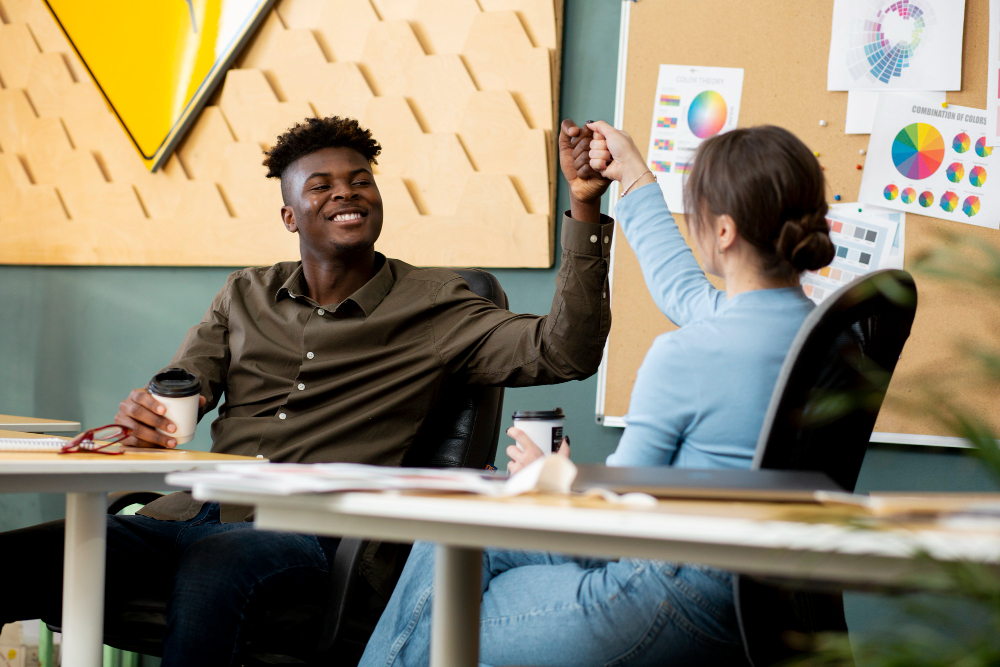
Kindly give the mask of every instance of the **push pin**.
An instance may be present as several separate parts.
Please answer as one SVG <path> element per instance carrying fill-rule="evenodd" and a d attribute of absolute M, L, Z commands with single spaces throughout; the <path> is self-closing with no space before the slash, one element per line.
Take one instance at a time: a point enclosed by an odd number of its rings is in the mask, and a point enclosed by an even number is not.
<path fill-rule="evenodd" d="M 827 125 L 827 121 L 825 120 L 821 120 L 820 119 L 819 124 L 822 127 L 826 127 Z"/>
<path fill-rule="evenodd" d="M 859 151 L 859 155 L 864 155 L 866 154 L 866 150 L 864 149 L 860 149 Z"/>
<path fill-rule="evenodd" d="M 859 207 L 858 210 L 859 213 L 862 213 L 863 212 L 862 208 Z"/>
<path fill-rule="evenodd" d="M 837 194 L 833 196 L 835 201 L 840 201 L 841 199 L 841 195 Z"/>
<path fill-rule="evenodd" d="M 948 108 L 948 102 L 942 102 L 942 108 Z"/>
<path fill-rule="evenodd" d="M 858 170 L 862 170 L 863 168 L 863 166 L 859 164 L 860 165 L 856 165 L 856 169 Z"/>
<path fill-rule="evenodd" d="M 814 151 L 814 156 L 818 158 L 819 156 L 820 158 L 820 153 L 818 151 Z"/>

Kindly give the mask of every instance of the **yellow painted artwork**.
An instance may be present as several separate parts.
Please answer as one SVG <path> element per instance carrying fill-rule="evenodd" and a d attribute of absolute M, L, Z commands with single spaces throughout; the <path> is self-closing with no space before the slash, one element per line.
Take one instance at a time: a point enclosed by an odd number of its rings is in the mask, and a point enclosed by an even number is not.
<path fill-rule="evenodd" d="M 46 0 L 47 5 L 150 170 L 155 170 L 162 165 L 246 38 L 273 0 L 161 0 L 154 2 L 136 2 L 132 0 L 105 0 L 98 9 L 92 4 L 75 0 Z"/>

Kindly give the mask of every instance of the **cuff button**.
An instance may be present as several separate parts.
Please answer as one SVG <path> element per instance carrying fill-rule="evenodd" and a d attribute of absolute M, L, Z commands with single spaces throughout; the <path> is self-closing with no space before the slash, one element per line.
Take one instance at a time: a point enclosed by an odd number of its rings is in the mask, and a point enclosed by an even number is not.
<path fill-rule="evenodd" d="M 591 243 L 595 243 L 599 240 L 598 239 L 597 235 L 591 235 L 590 240 Z"/>

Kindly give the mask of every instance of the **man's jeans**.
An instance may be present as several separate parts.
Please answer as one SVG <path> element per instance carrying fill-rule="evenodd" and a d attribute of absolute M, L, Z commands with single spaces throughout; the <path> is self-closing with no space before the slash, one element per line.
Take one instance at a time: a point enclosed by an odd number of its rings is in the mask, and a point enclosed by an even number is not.
<path fill-rule="evenodd" d="M 252 530 L 252 522 L 220 523 L 218 504 L 206 504 L 196 517 L 187 521 L 163 521 L 141 516 L 108 516 L 106 610 L 110 616 L 124 600 L 139 597 L 158 597 L 168 599 L 168 624 L 163 645 L 163 667 L 226 666 L 251 636 L 257 639 L 264 633 L 291 641 L 315 642 L 329 590 L 329 563 L 339 540 L 290 533 Z M 36 618 L 60 623 L 63 562 L 64 522 L 59 521 L 0 534 L 0 572 L 5 573 L 4 595 L 0 603 L 0 623 Z M 262 626 L 264 610 L 314 604 L 313 622 L 290 628 Z"/>
<path fill-rule="evenodd" d="M 605 665 L 746 665 L 733 603 L 730 574 L 709 568 L 658 561 L 623 559 L 619 561 L 568 557 L 550 553 L 486 549 L 483 556 L 480 662 L 489 665 L 547 665 L 566 667 Z M 429 660 L 434 544 L 418 543 L 411 552 L 400 581 L 364 653 L 360 667 L 425 667 Z"/>

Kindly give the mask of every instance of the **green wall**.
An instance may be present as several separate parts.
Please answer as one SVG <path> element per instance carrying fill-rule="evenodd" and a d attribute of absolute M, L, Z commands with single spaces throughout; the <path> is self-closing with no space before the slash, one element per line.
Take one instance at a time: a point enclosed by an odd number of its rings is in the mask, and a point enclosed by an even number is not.
<path fill-rule="evenodd" d="M 129 390 L 146 383 L 150 375 L 170 359 L 189 325 L 197 321 L 231 269 L 127 268 L 57 268 L 0 266 L 0 413 L 78 419 L 89 427 L 109 422 Z M 561 114 L 579 121 L 613 117 L 620 3 L 613 0 L 566 0 Z M 959 450 L 874 445 L 867 456 L 859 484 L 860 490 L 971 490 L 998 489 L 979 464 Z M 557 386 L 508 390 L 503 411 L 560 406 L 567 410 L 575 460 L 583 462 L 600 461 L 612 451 L 621 432 L 594 424 L 596 378 Z M 512 310 L 542 314 L 549 310 L 555 270 L 495 270 L 509 296 Z M 0 531 L 63 516 L 62 496 L 28 494 L 0 495 Z M 852 630 L 870 632 L 896 624 L 900 617 L 897 602 L 854 594 L 848 600 Z M 194 446 L 208 448 L 207 422 L 201 426 Z M 558 210 L 567 208 L 566 187 L 559 183 Z M 497 463 L 505 464 L 503 437 Z"/>

